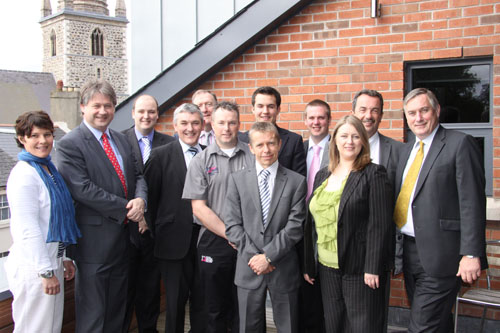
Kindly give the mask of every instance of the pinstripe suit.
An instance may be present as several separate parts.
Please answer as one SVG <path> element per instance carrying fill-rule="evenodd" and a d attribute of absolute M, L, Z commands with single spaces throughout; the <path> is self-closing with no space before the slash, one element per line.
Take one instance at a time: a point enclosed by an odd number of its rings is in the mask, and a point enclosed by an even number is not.
<path fill-rule="evenodd" d="M 382 332 L 384 318 L 383 314 L 386 272 L 391 265 L 389 252 L 392 222 L 391 190 L 389 181 L 384 167 L 371 163 L 359 171 L 352 171 L 347 180 L 340 200 L 337 225 L 337 239 L 339 266 L 339 270 L 328 268 L 317 264 L 317 236 L 313 216 L 308 212 L 304 234 L 304 271 L 311 277 L 316 277 L 319 270 L 326 326 L 326 332 L 343 332 L 347 331 L 362 332 Z M 380 275 L 380 288 L 373 290 L 364 284 L 364 273 Z M 327 168 L 323 168 L 316 175 L 314 189 L 323 183 L 331 174 Z"/>

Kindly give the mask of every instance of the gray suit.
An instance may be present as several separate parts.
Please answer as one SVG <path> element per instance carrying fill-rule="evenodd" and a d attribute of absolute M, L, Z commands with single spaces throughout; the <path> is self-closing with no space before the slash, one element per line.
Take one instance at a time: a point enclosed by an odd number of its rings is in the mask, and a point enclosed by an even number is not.
<path fill-rule="evenodd" d="M 241 170 L 230 175 L 227 194 L 227 202 L 224 212 L 224 222 L 226 226 L 226 233 L 229 241 L 235 244 L 238 250 L 235 279 L 235 283 L 238 287 L 240 319 L 240 331 L 258 331 L 263 328 L 262 314 L 265 309 L 265 289 L 270 291 L 275 321 L 278 327 L 278 331 L 293 332 L 297 330 L 298 288 L 301 280 L 298 256 L 294 245 L 303 237 L 302 227 L 305 217 L 306 182 L 304 177 L 279 165 L 277 172 L 266 226 L 263 225 L 257 175 L 254 168 Z M 256 275 L 248 265 L 249 260 L 255 255 L 265 253 L 276 269 L 270 273 L 262 275 Z M 287 304 L 279 304 L 280 294 Z"/>
<path fill-rule="evenodd" d="M 101 145 L 89 129 L 83 123 L 63 137 L 57 146 L 58 168 L 66 183 L 75 202 L 76 219 L 82 235 L 77 244 L 68 248 L 68 256 L 75 260 L 77 265 L 76 284 L 76 332 L 92 332 L 96 331 L 113 332 L 121 331 L 125 314 L 128 260 L 129 232 L 125 221 L 127 213 L 126 204 L 132 199 L 139 197 L 147 200 L 147 187 L 141 172 L 137 169 L 134 154 L 125 136 L 110 129 L 110 135 L 123 160 L 123 170 L 127 185 L 128 197 L 125 196 L 123 187 L 116 172 Z"/>

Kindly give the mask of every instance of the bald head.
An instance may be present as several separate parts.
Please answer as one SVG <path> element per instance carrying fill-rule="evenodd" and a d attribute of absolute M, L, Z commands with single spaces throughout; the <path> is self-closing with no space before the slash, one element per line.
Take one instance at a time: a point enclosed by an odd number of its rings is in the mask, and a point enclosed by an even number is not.
<path fill-rule="evenodd" d="M 158 120 L 159 115 L 158 110 L 158 106 L 157 102 L 155 98 L 149 95 L 141 95 L 135 100 L 132 111 L 132 118 L 134 119 L 135 127 L 141 134 L 146 136 L 152 132 Z"/>

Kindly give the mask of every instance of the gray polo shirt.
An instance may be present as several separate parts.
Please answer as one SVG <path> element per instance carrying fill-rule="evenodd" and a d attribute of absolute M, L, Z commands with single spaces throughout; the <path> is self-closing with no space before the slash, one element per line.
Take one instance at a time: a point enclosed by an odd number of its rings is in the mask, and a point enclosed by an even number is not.
<path fill-rule="evenodd" d="M 206 200 L 207 204 L 218 217 L 222 219 L 222 214 L 226 196 L 229 174 L 236 171 L 247 168 L 252 167 L 255 163 L 254 157 L 251 153 L 246 143 L 238 141 L 232 156 L 230 157 L 224 153 L 216 143 L 209 146 L 202 152 L 196 155 L 191 162 L 187 171 L 182 199 Z M 226 240 L 218 236 L 203 227 L 201 228 L 198 248 L 207 254 L 216 255 L 234 255 L 234 251 L 229 245 Z"/>

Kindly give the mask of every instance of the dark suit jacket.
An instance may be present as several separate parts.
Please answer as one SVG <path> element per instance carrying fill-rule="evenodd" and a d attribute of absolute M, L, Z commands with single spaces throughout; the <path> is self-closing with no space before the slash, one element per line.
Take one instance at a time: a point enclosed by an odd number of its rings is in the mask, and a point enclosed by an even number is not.
<path fill-rule="evenodd" d="M 224 208 L 223 219 L 226 226 L 226 234 L 229 241 L 236 245 L 238 252 L 235 277 L 235 284 L 246 289 L 257 289 L 265 279 L 268 287 L 272 290 L 283 293 L 291 291 L 299 287 L 301 279 L 298 256 L 295 245 L 303 236 L 302 227 L 305 216 L 305 199 L 307 188 L 306 182 L 304 177 L 279 165 L 271 200 L 266 227 L 264 227 L 262 220 L 262 212 L 259 193 L 258 180 L 255 168 L 244 169 L 231 174 L 229 180 L 226 199 L 227 203 Z M 273 272 L 263 275 L 256 275 L 248 265 L 249 261 L 255 254 L 264 253 L 276 268 Z"/>
<path fill-rule="evenodd" d="M 473 137 L 457 131 L 447 130 L 439 126 L 421 169 L 416 186 L 413 201 L 411 201 L 416 243 L 421 264 L 428 275 L 435 277 L 454 276 L 457 272 L 460 259 L 464 255 L 471 255 L 482 257 L 482 267 L 486 268 L 485 238 L 486 203 L 484 171 L 481 162 L 481 153 Z M 396 174 L 396 198 L 402 185 L 402 176 L 410 154 L 415 142 L 414 138 L 404 146 Z"/>
<path fill-rule="evenodd" d="M 141 172 L 136 166 L 135 157 L 125 135 L 110 129 L 110 134 L 122 157 L 128 193 L 128 197 L 125 196 L 123 187 L 116 172 L 101 145 L 87 127 L 82 123 L 61 139 L 58 144 L 57 153 L 58 168 L 66 183 L 75 202 L 76 221 L 82 233 L 82 237 L 75 246 L 68 248 L 68 253 L 71 258 L 85 263 L 108 263 L 125 260 L 126 256 L 128 243 L 128 233 L 123 225 L 127 212 L 126 206 L 129 200 L 139 197 L 147 200 L 147 186 Z"/>
<path fill-rule="evenodd" d="M 339 267 L 343 274 L 360 274 L 367 273 L 380 275 L 389 269 L 391 262 L 389 251 L 392 223 L 392 212 L 390 184 L 384 167 L 376 164 L 370 163 L 363 169 L 359 171 L 352 171 L 347 180 L 340 200 L 337 225 L 337 239 Z M 304 265 L 305 273 L 312 277 L 317 276 L 317 249 L 316 245 L 317 237 L 314 219 L 309 211 L 306 220 L 304 235 Z M 328 168 L 323 168 L 315 175 L 314 190 L 325 181 L 331 174 Z"/>
<path fill-rule="evenodd" d="M 282 142 L 278 157 L 279 164 L 284 167 L 305 176 L 307 171 L 306 157 L 304 149 L 302 137 L 295 133 L 276 126 L 277 128 Z M 238 133 L 238 139 L 243 142 L 249 143 L 248 132 Z"/>
<path fill-rule="evenodd" d="M 325 148 L 323 151 L 323 155 L 321 161 L 321 163 L 319 169 L 323 168 L 328 166 L 329 162 L 329 147 L 330 143 L 329 141 L 325 144 Z M 307 166 L 307 156 L 309 149 L 309 140 L 307 140 L 303 142 L 306 159 L 306 168 Z"/>
<path fill-rule="evenodd" d="M 145 168 L 145 177 L 148 184 L 148 211 L 146 215 L 148 225 L 156 240 L 154 252 L 155 257 L 168 260 L 183 259 L 187 254 L 189 249 L 193 225 L 193 214 L 190 200 L 182 200 L 182 196 L 186 174 L 185 158 L 179 141 L 175 140 L 167 145 L 153 149 Z"/>
<path fill-rule="evenodd" d="M 399 160 L 400 151 L 404 145 L 403 143 L 383 135 L 379 132 L 380 144 L 380 154 L 379 159 L 380 165 L 385 166 L 391 186 L 394 187 L 395 181 L 395 175 Z"/>
<path fill-rule="evenodd" d="M 121 133 L 125 134 L 129 142 L 136 157 L 136 161 L 142 172 L 144 170 L 144 166 L 141 152 L 137 138 L 135 132 L 134 127 L 125 130 Z M 166 134 L 161 133 L 155 130 L 154 131 L 152 145 L 152 149 L 165 145 L 176 140 L 173 137 Z"/>

